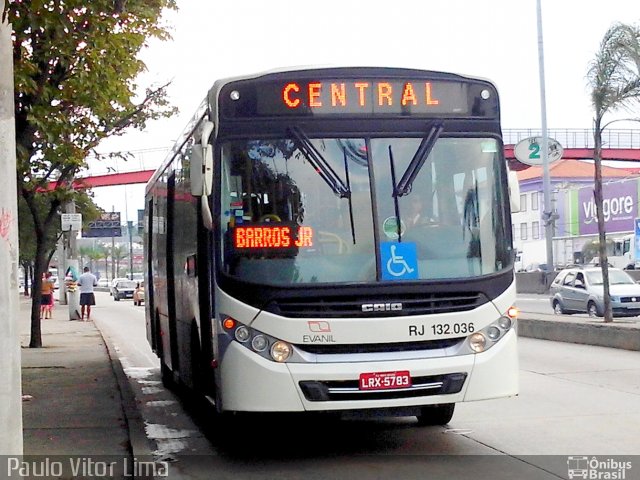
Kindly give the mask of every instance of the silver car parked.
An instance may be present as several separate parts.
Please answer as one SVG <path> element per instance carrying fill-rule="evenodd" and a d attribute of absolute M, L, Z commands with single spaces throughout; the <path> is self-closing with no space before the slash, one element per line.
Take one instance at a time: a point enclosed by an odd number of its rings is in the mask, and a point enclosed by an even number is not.
<path fill-rule="evenodd" d="M 555 314 L 580 313 L 587 313 L 592 317 L 601 317 L 604 313 L 604 306 L 602 272 L 600 267 L 573 267 L 562 270 L 555 278 L 550 287 L 551 304 Z M 631 316 L 640 315 L 640 286 L 625 271 L 615 268 L 608 268 L 611 304 L 614 317 Z"/>

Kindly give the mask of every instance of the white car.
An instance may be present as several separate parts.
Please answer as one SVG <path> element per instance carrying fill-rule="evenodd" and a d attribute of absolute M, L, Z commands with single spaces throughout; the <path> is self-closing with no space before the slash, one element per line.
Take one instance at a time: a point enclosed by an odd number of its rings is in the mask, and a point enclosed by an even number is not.
<path fill-rule="evenodd" d="M 133 299 L 136 287 L 136 283 L 134 281 L 126 279 L 118 280 L 112 288 L 112 295 L 115 301 L 119 301 L 122 299 Z"/>
<path fill-rule="evenodd" d="M 98 280 L 98 282 L 97 286 L 100 287 L 105 288 L 109 288 L 110 284 L 107 278 L 102 278 Z"/>
<path fill-rule="evenodd" d="M 110 286 L 109 287 L 109 291 L 110 295 L 113 295 L 113 290 L 116 285 L 119 281 L 125 280 L 129 280 L 128 278 L 124 277 L 117 277 L 119 278 L 114 278 L 111 282 Z"/>

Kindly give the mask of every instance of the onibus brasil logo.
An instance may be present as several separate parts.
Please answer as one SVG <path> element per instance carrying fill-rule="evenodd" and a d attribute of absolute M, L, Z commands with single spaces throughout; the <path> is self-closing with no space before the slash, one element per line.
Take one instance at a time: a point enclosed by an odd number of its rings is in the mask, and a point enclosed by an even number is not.
<path fill-rule="evenodd" d="M 600 459 L 594 456 L 590 458 L 587 456 L 569 456 L 567 460 L 568 474 L 568 479 L 580 478 L 584 479 L 605 480 L 626 480 L 627 470 L 631 470 L 633 462 L 617 460 L 612 458 Z"/>

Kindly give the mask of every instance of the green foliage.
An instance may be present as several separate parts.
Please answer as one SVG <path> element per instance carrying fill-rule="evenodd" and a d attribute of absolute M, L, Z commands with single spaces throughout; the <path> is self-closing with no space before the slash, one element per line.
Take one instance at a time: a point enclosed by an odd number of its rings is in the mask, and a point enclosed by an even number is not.
<path fill-rule="evenodd" d="M 79 247 L 78 250 L 79 267 L 82 269 L 85 265 L 87 263 L 87 259 L 89 259 L 89 254 L 92 252 L 93 248 L 91 247 Z"/>
<path fill-rule="evenodd" d="M 602 123 L 605 115 L 621 108 L 629 110 L 638 105 L 640 98 L 640 28 L 616 22 L 605 34 L 595 58 L 590 64 L 587 76 L 591 89 L 591 98 L 594 111 L 594 198 L 597 214 L 599 239 L 598 244 L 598 256 L 602 271 L 604 304 L 604 321 L 610 323 L 613 319 L 610 298 L 608 267 L 606 247 L 605 224 L 603 212 L 602 166 L 602 133 L 609 125 L 618 120 Z"/>
<path fill-rule="evenodd" d="M 593 240 L 584 244 L 581 251 L 582 251 L 583 260 L 584 264 L 593 262 L 597 260 L 599 255 L 600 243 L 598 240 Z M 607 252 L 613 252 L 615 241 L 607 239 L 606 243 L 607 247 L 606 248 Z"/>
<path fill-rule="evenodd" d="M 21 264 L 33 264 L 36 255 L 37 241 L 37 236 L 33 234 L 35 230 L 33 217 L 30 213 L 26 200 L 22 197 L 18 197 L 18 204 L 19 232 L 19 258 Z M 88 192 L 82 191 L 76 192 L 76 211 L 82 215 L 84 225 L 98 218 L 101 210 L 94 204 Z M 56 247 L 57 241 L 60 235 L 60 216 L 59 214 L 55 216 L 56 228 L 48 229 L 42 243 L 46 256 L 50 257 Z M 48 213 L 51 209 L 52 197 L 45 194 L 33 196 L 33 204 L 36 208 L 37 216 L 42 217 Z"/>
<path fill-rule="evenodd" d="M 59 214 L 62 205 L 74 199 L 79 206 L 84 199 L 72 186 L 76 176 L 86 168 L 86 158 L 104 138 L 122 134 L 129 128 L 143 129 L 147 121 L 172 115 L 176 112 L 166 99 L 166 85 L 141 89 L 136 79 L 146 66 L 137 56 L 150 39 L 168 40 L 170 34 L 161 21 L 163 9 L 177 9 L 175 0 L 15 0 L 9 0 L 2 15 L 13 27 L 13 44 L 17 173 L 18 191 L 25 203 L 32 222 L 30 230 L 35 238 L 35 289 L 39 288 L 40 276 L 45 267 L 46 254 L 60 227 Z M 39 296 L 33 296 L 31 346 L 41 346 L 38 312 Z M 56 181 L 55 189 L 50 187 L 50 181 Z M 20 221 L 25 224 L 27 220 L 21 216 Z"/>
<path fill-rule="evenodd" d="M 90 260 L 92 264 L 105 257 L 104 251 L 104 247 L 100 246 L 95 247 L 97 248 L 91 248 L 91 249 L 87 254 L 87 256 Z M 95 270 L 96 267 L 93 267 L 92 270 Z"/>
<path fill-rule="evenodd" d="M 34 230 L 33 219 L 30 214 L 28 207 L 25 201 L 22 197 L 18 197 L 18 204 L 19 232 L 19 260 L 22 265 L 32 265 L 35 257 L 36 249 L 36 238 L 34 234 Z M 46 244 L 51 246 L 52 249 L 55 244 L 55 238 L 46 238 Z"/>
<path fill-rule="evenodd" d="M 137 56 L 149 38 L 168 39 L 168 31 L 159 24 L 163 8 L 176 9 L 175 0 L 130 0 L 126 1 L 94 0 L 90 2 L 75 0 L 24 1 L 14 0 L 8 4 L 8 19 L 14 30 L 14 55 L 16 122 L 18 150 L 17 160 L 20 176 L 26 187 L 43 186 L 43 182 L 54 178 L 68 183 L 83 166 L 88 152 L 106 137 L 121 134 L 127 127 L 144 128 L 148 120 L 172 114 L 174 110 L 167 103 L 164 87 L 146 90 L 143 100 L 135 102 L 140 90 L 135 78 L 146 68 Z"/>
<path fill-rule="evenodd" d="M 637 105 L 640 98 L 640 28 L 636 26 L 622 23 L 616 23 L 610 27 L 603 38 L 595 59 L 591 62 L 587 76 L 591 89 L 591 97 L 597 120 L 602 118 L 606 113 L 622 108 L 629 109 Z"/>

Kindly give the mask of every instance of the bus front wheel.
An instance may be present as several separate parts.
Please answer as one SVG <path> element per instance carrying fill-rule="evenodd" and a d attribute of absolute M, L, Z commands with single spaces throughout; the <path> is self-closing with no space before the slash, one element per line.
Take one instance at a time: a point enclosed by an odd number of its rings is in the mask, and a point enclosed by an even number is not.
<path fill-rule="evenodd" d="M 419 426 L 427 426 L 446 425 L 452 418 L 455 407 L 455 403 L 450 403 L 448 404 L 442 404 L 422 407 L 421 412 L 417 417 Z"/>
<path fill-rule="evenodd" d="M 162 383 L 164 387 L 171 390 L 176 387 L 176 383 L 174 377 L 173 371 L 169 367 L 165 365 L 164 361 L 161 358 L 160 362 L 161 366 L 161 377 Z"/>

